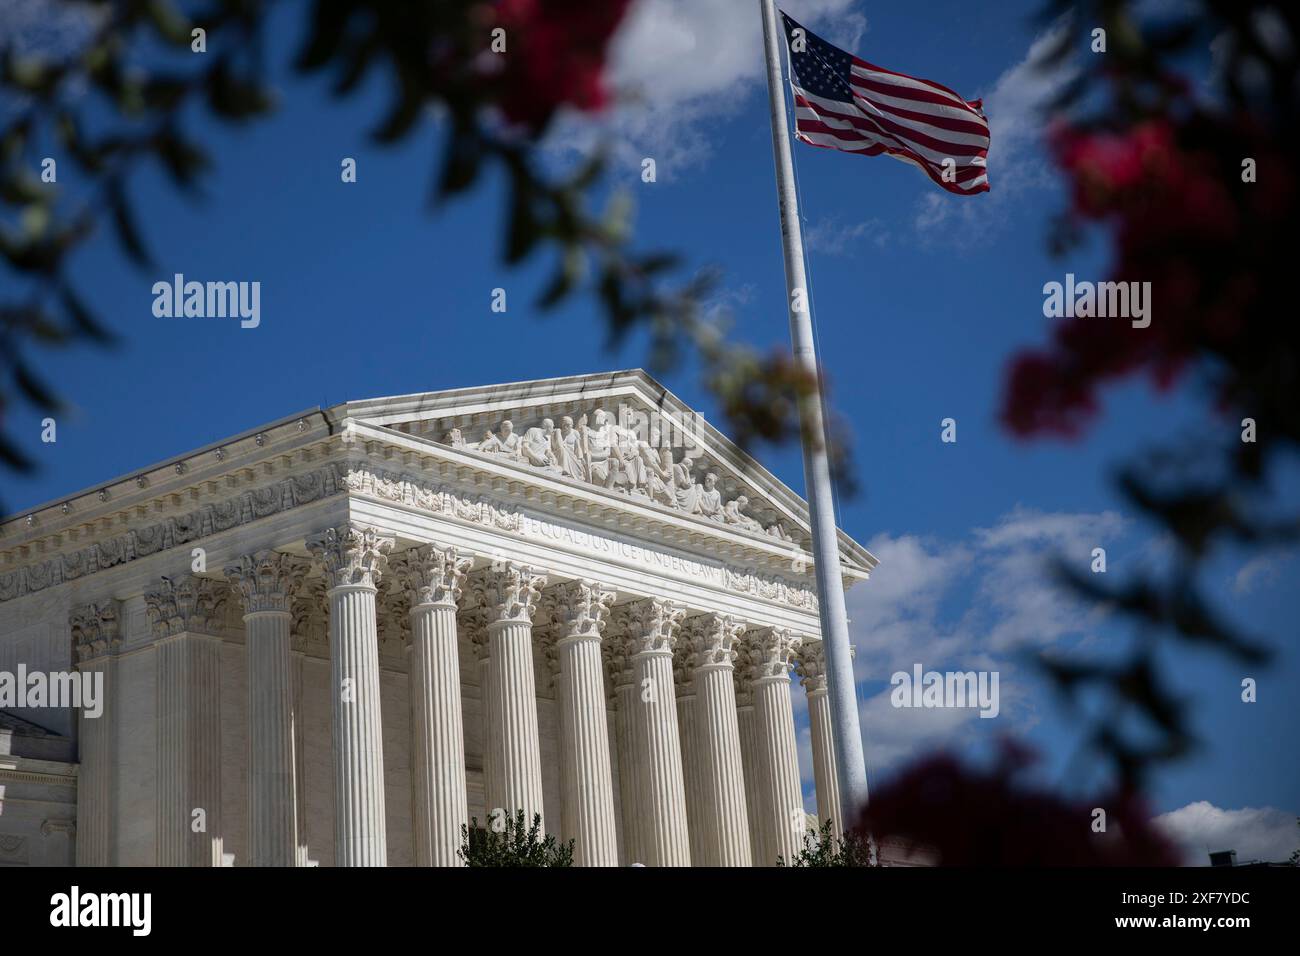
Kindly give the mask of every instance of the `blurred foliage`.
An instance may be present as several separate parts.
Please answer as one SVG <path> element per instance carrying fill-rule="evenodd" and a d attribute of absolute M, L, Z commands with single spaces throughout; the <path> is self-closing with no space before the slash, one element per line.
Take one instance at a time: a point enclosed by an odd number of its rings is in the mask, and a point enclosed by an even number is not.
<path fill-rule="evenodd" d="M 575 840 L 560 844 L 552 835 L 541 836 L 541 815 L 534 813 L 531 824 L 526 827 L 524 811 L 520 808 L 512 819 L 506 820 L 503 828 L 499 833 L 491 828 L 479 828 L 477 818 L 472 818 L 470 826 L 461 825 L 461 846 L 457 853 L 468 867 L 572 867 Z"/>
<path fill-rule="evenodd" d="M 974 767 L 944 753 L 922 757 L 874 792 L 858 826 L 877 842 L 943 866 L 1173 866 L 1181 863 L 1178 848 L 1153 824 L 1150 810 L 1136 794 L 1124 789 L 1106 791 L 1088 799 L 1067 799 L 1036 787 L 1025 775 L 1036 759 L 1027 749 L 1006 740 L 997 761 L 990 767 Z"/>
<path fill-rule="evenodd" d="M 1202 391 L 1212 426 L 1146 450 L 1119 469 L 1118 485 L 1125 500 L 1174 544 L 1171 560 L 1136 572 L 1116 586 L 1063 560 L 1057 569 L 1061 580 L 1088 599 L 1108 605 L 1139 625 L 1139 639 L 1129 659 L 1104 665 L 1050 658 L 1043 662 L 1058 687 L 1075 703 L 1106 699 L 1086 734 L 1124 788 L 1137 788 L 1155 767 L 1188 754 L 1195 745 L 1186 710 L 1159 663 L 1161 653 L 1210 648 L 1243 665 L 1262 665 L 1269 657 L 1264 645 L 1218 615 L 1202 591 L 1205 564 L 1230 546 L 1260 555 L 1296 544 L 1300 520 L 1275 498 L 1276 477 L 1300 445 L 1300 328 L 1278 308 L 1288 300 L 1298 185 L 1292 161 L 1300 132 L 1300 7 L 1247 0 L 1219 0 L 1171 7 L 1110 0 L 1050 3 L 1043 20 L 1065 26 L 1039 65 L 1049 70 L 1071 59 L 1085 68 L 1053 104 L 1048 140 L 1071 193 L 1071 205 L 1056 221 L 1050 245 L 1061 253 L 1098 230 L 1110 241 L 1112 280 L 1151 283 L 1151 325 L 1134 329 L 1126 319 L 1075 318 L 1059 322 L 1049 347 L 1016 355 L 1010 367 L 1002 415 L 1007 428 L 1021 437 L 1078 436 L 1099 413 L 1098 391 L 1109 382 L 1144 372 L 1162 389 L 1187 379 Z M 1106 53 L 1090 53 L 1093 29 L 1106 30 Z M 1244 418 L 1257 422 L 1257 441 L 1241 441 Z M 1244 181 L 1243 160 L 1255 160 L 1256 181 Z"/>
<path fill-rule="evenodd" d="M 630 0 L 497 0 L 496 4 L 469 0 L 316 0 L 306 8 L 303 41 L 292 63 L 300 73 L 330 75 L 334 97 L 348 98 L 375 72 L 392 79 L 392 99 L 370 133 L 382 145 L 406 141 L 429 114 L 441 117 L 443 140 L 431 198 L 435 206 L 476 186 L 492 168 L 505 174 L 507 199 L 501 258 L 511 266 L 549 249 L 557 264 L 535 303 L 540 311 L 552 309 L 584 290 L 602 306 L 610 348 L 640 329 L 649 334 L 649 370 L 662 374 L 694 354 L 739 443 L 782 442 L 799 435 L 797 404 L 815 393 L 817 382 L 779 350 L 767 356 L 727 340 L 717 309 L 707 307 L 716 276 L 706 270 L 674 280 L 684 268 L 674 254 L 632 248 L 627 194 L 616 189 L 603 210 L 590 210 L 592 196 L 609 185 L 607 163 L 599 153 L 569 172 L 551 174 L 538 159 L 538 145 L 562 109 L 595 110 L 608 104 L 603 74 L 607 43 L 626 12 Z M 95 0 L 74 4 L 51 0 L 51 7 L 76 8 L 94 25 L 85 42 L 55 55 L 35 55 L 10 46 L 0 51 L 0 85 L 6 100 L 0 114 L 0 254 L 24 280 L 22 293 L 0 303 L 4 369 L 0 379 L 0 461 L 24 471 L 33 464 L 10 439 L 4 413 L 19 395 L 43 411 L 60 407 L 56 394 L 33 369 L 28 346 L 112 341 L 90 302 L 76 292 L 69 260 L 99 222 L 107 219 L 127 256 L 141 268 L 153 268 L 145 224 L 138 221 L 128 187 L 131 171 L 152 159 L 182 192 L 197 194 L 212 159 L 201 139 L 181 119 L 197 103 L 218 123 L 246 122 L 266 116 L 274 107 L 264 52 L 278 50 L 279 39 L 266 37 L 269 0 L 219 0 L 182 6 L 172 0 Z M 87 195 L 72 208 L 60 201 L 57 185 L 39 182 L 40 150 L 51 144 L 60 163 L 60 182 L 74 179 Z M 853 489 L 846 444 L 834 456 L 845 493 Z M 194 28 L 206 30 L 206 53 L 191 52 Z M 506 30 L 506 53 L 490 52 L 496 27 Z"/>
<path fill-rule="evenodd" d="M 801 868 L 824 867 L 874 867 L 879 865 L 868 838 L 853 829 L 846 830 L 841 837 L 835 834 L 831 820 L 825 820 L 815 834 L 811 829 L 804 831 L 802 850 L 788 863 L 782 855 L 778 857 L 777 866 Z"/>

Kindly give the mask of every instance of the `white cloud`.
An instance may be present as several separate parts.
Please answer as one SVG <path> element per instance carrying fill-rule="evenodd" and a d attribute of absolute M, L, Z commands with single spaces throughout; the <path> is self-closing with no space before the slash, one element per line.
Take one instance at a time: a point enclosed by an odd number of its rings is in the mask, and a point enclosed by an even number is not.
<path fill-rule="evenodd" d="M 1293 851 L 1300 847 L 1300 829 L 1297 825 L 1297 814 L 1270 807 L 1229 810 L 1217 807 L 1206 801 L 1199 801 L 1157 817 L 1154 823 L 1182 848 L 1186 863 L 1193 865 L 1208 865 L 1208 853 L 1216 851 L 1235 850 L 1238 862 L 1257 860 L 1269 862 L 1285 862 Z"/>
<path fill-rule="evenodd" d="M 1077 646 L 1096 637 L 1103 613 L 1072 598 L 1048 574 L 1049 561 L 1060 555 L 1089 566 L 1092 547 L 1109 545 L 1125 532 L 1127 524 L 1118 513 L 1055 513 L 1016 508 L 987 527 L 974 528 L 959 541 L 879 534 L 866 545 L 881 561 L 870 581 L 849 591 L 850 636 L 857 648 L 854 673 L 858 681 L 887 681 L 895 671 L 910 671 L 917 662 L 926 670 L 986 670 L 999 672 L 1000 717 L 986 721 L 973 709 L 895 709 L 889 701 L 889 687 L 861 701 L 861 717 L 870 763 L 877 770 L 938 747 L 962 747 L 989 730 L 1022 732 L 1038 720 L 1035 692 L 1037 677 L 1019 656 L 1024 647 Z"/>
<path fill-rule="evenodd" d="M 846 223 L 836 216 L 820 220 L 805 231 L 805 242 L 809 251 L 839 256 L 853 253 L 853 246 L 868 240 L 879 248 L 889 243 L 891 233 L 877 217 L 854 223 Z"/>
<path fill-rule="evenodd" d="M 1282 566 L 1295 557 L 1295 551 L 1281 550 L 1261 554 L 1251 559 L 1236 572 L 1232 580 L 1232 589 L 1234 594 L 1239 596 L 1247 594 L 1264 584 L 1270 583 L 1276 579 Z"/>
<path fill-rule="evenodd" d="M 624 161 L 639 162 L 641 157 L 655 157 L 658 178 L 669 179 L 709 158 L 713 148 L 712 124 L 738 112 L 753 94 L 761 90 L 764 78 L 762 26 L 758 4 L 725 0 L 639 0 L 615 36 L 610 51 L 609 81 L 619 94 L 619 105 L 608 115 L 593 121 L 575 116 L 558 125 L 553 144 L 582 149 L 602 137 L 613 141 Z M 848 48 L 856 47 L 866 29 L 866 17 L 852 10 L 857 0 L 788 0 L 788 12 L 832 41 Z"/>
<path fill-rule="evenodd" d="M 1026 190 L 1046 186 L 1054 179 L 1049 161 L 1039 145 L 1044 125 L 1043 107 L 1077 75 L 1077 69 L 1068 65 L 1047 73 L 1036 65 L 1039 59 L 1067 27 L 1060 21 L 1034 39 L 1022 60 L 1002 73 L 982 99 L 991 132 L 988 160 L 990 191 L 968 199 L 934 191 L 925 193 L 918 202 L 913 226 L 923 240 L 955 245 L 968 245 L 987 240 L 988 230 L 1006 221 L 1017 197 Z"/>

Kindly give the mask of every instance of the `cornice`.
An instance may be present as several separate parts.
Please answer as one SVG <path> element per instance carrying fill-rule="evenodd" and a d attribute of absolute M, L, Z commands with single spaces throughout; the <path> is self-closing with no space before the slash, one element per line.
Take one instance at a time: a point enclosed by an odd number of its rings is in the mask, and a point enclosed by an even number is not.
<path fill-rule="evenodd" d="M 292 450 L 275 449 L 265 458 L 145 501 L 64 531 L 39 545 L 25 544 L 0 553 L 0 602 L 8 601 L 175 548 L 192 546 L 211 536 L 336 495 L 362 497 L 438 515 L 452 521 L 482 524 L 499 531 L 523 533 L 523 522 L 537 516 L 562 522 L 567 519 L 722 561 L 729 589 L 815 612 L 816 606 L 806 553 L 776 539 L 671 510 L 656 503 L 555 476 L 524 469 L 388 428 L 347 420 L 330 436 L 305 443 Z"/>

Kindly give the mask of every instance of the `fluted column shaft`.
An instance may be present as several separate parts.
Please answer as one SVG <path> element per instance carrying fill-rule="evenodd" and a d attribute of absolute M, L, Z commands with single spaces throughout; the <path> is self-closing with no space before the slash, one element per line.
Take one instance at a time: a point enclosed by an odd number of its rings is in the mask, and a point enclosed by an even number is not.
<path fill-rule="evenodd" d="M 116 736 L 114 724 L 117 708 L 110 695 L 98 717 L 89 717 L 84 708 L 79 711 L 78 726 L 77 829 L 76 866 L 99 867 L 115 865 L 113 834 L 116 815 L 114 777 L 116 764 Z M 103 688 L 116 688 L 117 661 L 106 656 L 99 659 L 79 664 L 78 670 L 89 680 L 97 673 L 102 674 Z"/>
<path fill-rule="evenodd" d="M 376 599 L 378 577 L 387 567 L 386 553 L 394 543 L 370 528 L 345 525 L 327 530 L 308 542 L 308 547 L 324 567 L 328 588 L 331 665 L 333 763 L 335 786 L 335 863 L 339 866 L 387 866 L 383 750 Z"/>
<path fill-rule="evenodd" d="M 827 688 L 824 683 L 820 689 L 810 691 L 807 696 L 808 702 L 815 788 L 817 801 L 819 825 L 827 820 L 832 821 L 832 831 L 837 837 L 843 835 L 844 823 L 832 734 L 833 725 Z"/>
<path fill-rule="evenodd" d="M 116 861 L 114 838 L 117 806 L 116 796 L 117 750 L 117 669 L 116 654 L 121 642 L 116 601 L 77 606 L 70 611 L 69 624 L 77 668 L 84 680 L 97 683 L 102 709 L 94 716 L 84 707 L 78 710 L 78 797 L 76 807 L 76 835 L 75 860 L 77 866 L 112 866 Z"/>
<path fill-rule="evenodd" d="M 616 669 L 614 695 L 616 738 L 618 757 L 620 803 L 623 825 L 624 864 L 645 863 L 647 855 L 642 841 L 644 813 L 644 768 L 639 758 L 640 750 L 637 740 L 639 730 L 635 707 L 638 690 L 632 669 Z"/>
<path fill-rule="evenodd" d="M 291 614 L 286 610 L 256 610 L 245 615 L 248 698 L 248 716 L 249 856 L 251 865 L 293 867 L 296 863 L 296 824 L 290 630 Z"/>
<path fill-rule="evenodd" d="M 663 648 L 636 654 L 633 658 L 636 694 L 634 704 L 638 718 L 634 740 L 643 768 L 644 791 L 647 805 L 641 829 L 645 863 L 650 866 L 690 866 L 691 860 L 682 748 L 680 742 L 671 649 Z"/>
<path fill-rule="evenodd" d="M 783 674 L 761 678 L 753 684 L 756 721 L 761 758 L 762 778 L 760 786 L 764 794 L 763 848 L 772 860 L 764 860 L 762 865 L 774 865 L 778 857 L 783 857 L 787 864 L 797 856 L 802 847 L 805 825 L 789 676 Z"/>
<path fill-rule="evenodd" d="M 335 779 L 335 858 L 337 866 L 386 866 L 386 831 L 376 604 L 376 588 L 361 584 L 330 588 L 331 669 L 333 698 L 333 748 Z"/>
<path fill-rule="evenodd" d="M 569 765 L 564 768 L 571 779 L 568 788 L 574 802 L 575 864 L 582 866 L 617 866 L 618 852 L 612 784 L 612 767 L 604 700 L 604 687 L 599 635 L 582 634 L 559 638 L 557 646 L 563 680 L 560 685 L 560 706 L 566 714 L 565 727 L 571 738 Z"/>
<path fill-rule="evenodd" d="M 699 753 L 699 739 L 696 730 L 697 697 L 694 684 L 688 681 L 679 681 L 677 687 L 676 709 L 678 720 L 679 739 L 682 752 L 683 778 L 686 802 L 690 856 L 693 865 L 704 865 L 704 861 L 708 856 L 706 834 L 707 798 Z"/>
<path fill-rule="evenodd" d="M 762 766 L 763 754 L 756 713 L 752 697 L 747 688 L 743 696 L 738 695 L 737 720 L 742 752 L 749 834 L 752 858 L 754 866 L 768 866 L 774 864 L 775 858 L 770 852 L 763 823 L 770 812 L 770 801 L 765 790 L 766 775 Z"/>
<path fill-rule="evenodd" d="M 820 641 L 805 642 L 799 651 L 796 670 L 807 693 L 815 788 L 817 800 L 819 827 L 829 819 L 832 823 L 832 831 L 838 838 L 845 830 L 833 738 L 833 727 L 825 666 L 824 644 Z"/>
<path fill-rule="evenodd" d="M 534 815 L 543 815 L 543 794 L 535 678 L 532 644 L 532 618 L 546 577 L 526 567 L 502 561 L 502 567 L 479 572 L 469 579 L 476 603 L 486 611 L 486 643 L 487 653 L 485 698 L 487 735 L 484 742 L 487 811 L 490 817 L 499 808 L 511 819 L 521 809 L 529 826 Z"/>
<path fill-rule="evenodd" d="M 415 860 L 417 866 L 453 866 L 464 865 L 458 854 L 461 827 L 468 824 L 465 753 L 458 647 L 457 605 L 465 575 L 472 561 L 458 556 L 455 549 L 424 545 L 409 550 L 393 568 L 410 604 L 411 631 L 408 658 L 411 735 L 412 802 Z"/>
<path fill-rule="evenodd" d="M 410 614 L 412 629 L 409 674 L 413 742 L 412 763 L 415 851 L 415 863 L 422 866 L 454 866 L 463 864 L 458 855 L 461 825 L 468 823 L 464 741 L 455 604 L 415 605 Z"/>
<path fill-rule="evenodd" d="M 688 866 L 692 860 L 682 743 L 679 734 L 678 705 L 675 698 L 674 649 L 685 608 L 677 603 L 657 598 L 642 598 L 614 609 L 619 658 L 631 662 L 627 679 L 630 692 L 620 700 L 628 719 L 630 754 L 638 796 L 637 811 L 633 825 L 641 862 L 651 866 Z"/>
<path fill-rule="evenodd" d="M 243 556 L 224 572 L 244 608 L 245 640 L 248 701 L 248 847 L 250 866 L 296 866 L 297 835 L 294 752 L 294 706 L 291 653 L 291 604 L 308 566 L 304 560 L 270 550 Z"/>
<path fill-rule="evenodd" d="M 157 680 L 157 861 L 161 866 L 222 866 L 221 777 L 220 638 L 202 633 L 184 632 L 163 638 L 156 644 Z"/>
<path fill-rule="evenodd" d="M 490 704 L 495 710 L 492 722 L 497 734 L 486 742 L 487 760 L 492 766 L 487 797 L 488 809 L 502 808 L 511 819 L 517 810 L 524 810 L 525 824 L 530 824 L 534 814 L 543 814 L 543 796 L 535 676 L 532 651 L 532 624 L 527 621 L 498 621 L 488 623 Z"/>
<path fill-rule="evenodd" d="M 731 663 L 717 663 L 698 668 L 695 673 L 697 689 L 697 730 L 705 789 L 707 838 L 703 865 L 749 867 L 752 863 L 740 741 L 739 737 Z"/>

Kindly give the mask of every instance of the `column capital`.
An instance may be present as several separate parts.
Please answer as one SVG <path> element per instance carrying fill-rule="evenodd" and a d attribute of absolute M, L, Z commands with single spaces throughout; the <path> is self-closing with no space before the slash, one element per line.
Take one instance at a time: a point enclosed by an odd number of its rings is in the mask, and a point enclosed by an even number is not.
<path fill-rule="evenodd" d="M 743 639 L 747 668 L 745 676 L 748 683 L 771 679 L 789 680 L 789 671 L 794 663 L 795 656 L 802 644 L 802 637 L 792 633 L 789 629 L 778 627 L 765 627 L 748 632 Z"/>
<path fill-rule="evenodd" d="M 330 589 L 353 585 L 374 588 L 379 577 L 387 568 L 387 553 L 395 543 L 393 538 L 383 536 L 373 528 L 345 524 L 328 528 L 306 542 L 308 549 L 323 567 Z"/>
<path fill-rule="evenodd" d="M 809 694 L 824 692 L 828 690 L 824 640 L 809 640 L 805 639 L 798 650 L 795 665 L 795 670 L 805 691 Z M 856 656 L 856 646 L 850 645 L 851 658 Z"/>
<path fill-rule="evenodd" d="M 745 625 L 728 615 L 713 613 L 706 613 L 689 618 L 686 622 L 687 643 L 691 658 L 690 665 L 696 670 L 713 666 L 731 666 L 736 656 L 735 643 L 745 631 Z"/>
<path fill-rule="evenodd" d="M 431 544 L 423 544 L 409 549 L 392 559 L 391 565 L 400 585 L 406 592 L 411 608 L 427 605 L 456 605 L 461 596 L 466 577 L 472 566 L 472 557 L 459 555 L 454 546 L 441 547 Z"/>
<path fill-rule="evenodd" d="M 156 638 L 164 638 L 187 632 L 220 636 L 223 623 L 223 611 L 230 595 L 229 590 L 222 582 L 190 573 L 174 577 L 162 576 L 157 590 L 145 592 L 146 611 Z"/>
<path fill-rule="evenodd" d="M 822 641 L 805 642 L 800 649 L 795 669 L 806 692 L 810 694 L 825 691 L 827 687 L 827 679 L 825 665 L 825 649 Z"/>
<path fill-rule="evenodd" d="M 471 574 L 468 579 L 476 604 L 486 610 L 486 626 L 505 623 L 531 623 L 547 579 L 545 575 L 528 566 L 507 561 Z"/>
<path fill-rule="evenodd" d="M 225 567 L 224 572 L 233 590 L 241 600 L 246 614 L 267 611 L 290 612 L 292 601 L 311 563 L 296 556 L 270 550 L 264 550 L 240 556 L 235 564 Z"/>
<path fill-rule="evenodd" d="M 642 598 L 616 607 L 613 612 L 620 632 L 627 645 L 626 653 L 630 656 L 657 653 L 672 656 L 678 640 L 678 633 L 687 610 L 683 604 L 660 598 Z"/>
<path fill-rule="evenodd" d="M 328 600 L 326 583 L 323 577 L 316 576 L 304 579 L 291 600 L 291 612 L 293 616 L 291 632 L 292 650 L 302 652 L 315 648 L 322 657 L 328 656 Z"/>
<path fill-rule="evenodd" d="M 548 588 L 543 594 L 541 600 L 542 607 L 553 626 L 552 634 L 556 643 L 578 638 L 600 638 L 606 628 L 610 614 L 610 609 L 616 597 L 616 592 L 590 580 L 575 580 L 561 583 Z"/>
<path fill-rule="evenodd" d="M 121 646 L 120 619 L 116 600 L 90 603 L 74 607 L 70 610 L 69 621 L 76 658 L 80 664 L 116 651 Z"/>

